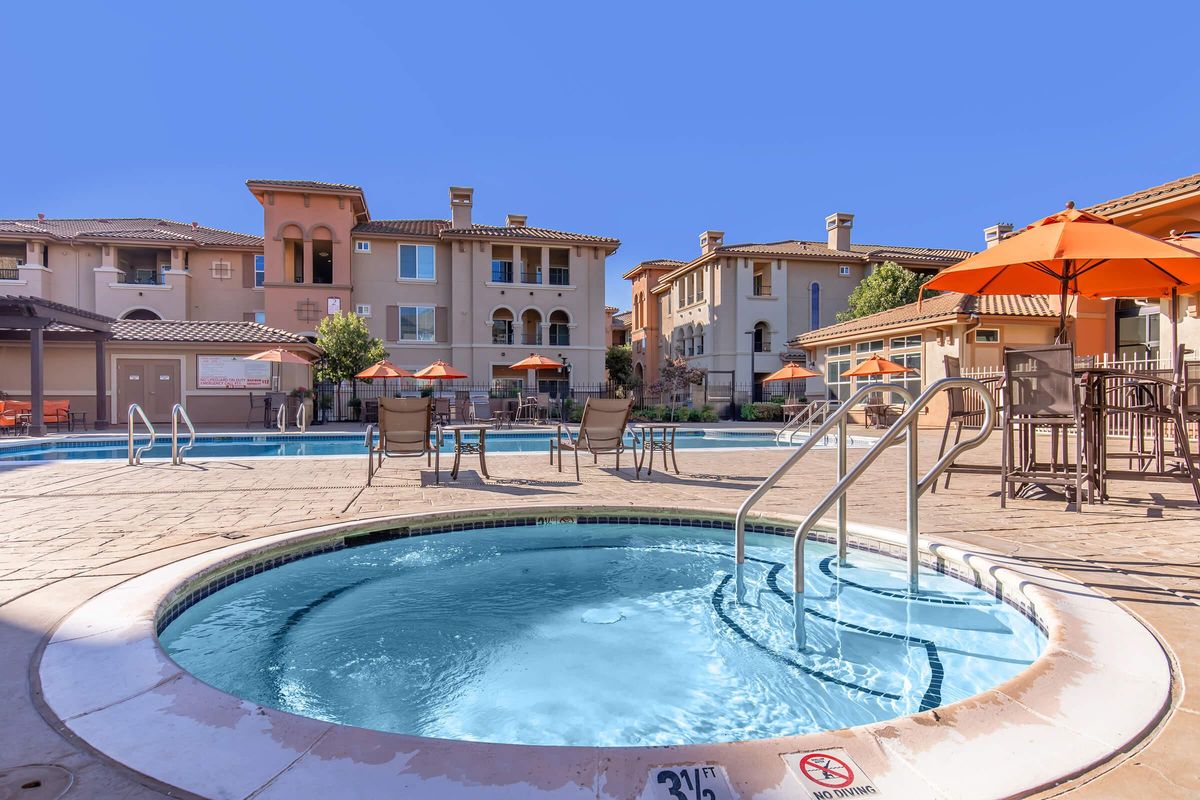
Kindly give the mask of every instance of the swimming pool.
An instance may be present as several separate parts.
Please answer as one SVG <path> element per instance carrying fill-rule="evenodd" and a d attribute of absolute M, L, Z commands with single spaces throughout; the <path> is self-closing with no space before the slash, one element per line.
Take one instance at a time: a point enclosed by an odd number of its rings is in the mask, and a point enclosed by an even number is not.
<path fill-rule="evenodd" d="M 195 447 L 185 454 L 188 459 L 225 459 L 253 457 L 365 455 L 364 435 L 360 433 L 322 433 L 298 434 L 199 434 Z M 0 444 L 0 461 L 44 461 L 53 460 L 126 459 L 128 441 L 123 437 L 82 436 L 82 437 L 7 444 Z M 774 432 L 701 429 L 685 429 L 677 432 L 676 444 L 679 449 L 715 448 L 777 447 Z M 487 448 L 490 453 L 519 452 L 546 453 L 555 434 L 553 428 L 543 430 L 490 432 L 487 436 Z M 143 460 L 170 459 L 170 438 L 160 435 L 154 447 L 143 453 Z M 453 434 L 442 433 L 441 452 L 451 452 L 453 443 Z M 849 447 L 864 447 L 874 439 L 851 436 Z M 134 440 L 139 446 L 149 439 L 139 434 Z M 837 439 L 830 437 L 821 446 L 833 446 Z M 465 441 L 477 440 L 477 434 L 465 434 Z M 803 441 L 797 436 L 796 445 Z"/>
<path fill-rule="evenodd" d="M 734 602 L 731 571 L 732 534 L 727 521 L 553 517 L 549 519 L 509 519 L 370 534 L 299 558 L 299 554 L 239 568 L 160 611 L 159 641 L 181 666 L 212 686 L 268 707 L 347 725 L 444 739 L 521 744 L 609 746 L 688 744 L 785 736 L 870 723 L 929 709 L 980 693 L 1028 667 L 1047 644 L 1041 629 L 1017 609 L 954 577 L 923 570 L 920 595 L 908 596 L 903 562 L 881 555 L 853 550 L 849 566 L 838 566 L 831 544 L 810 543 L 805 650 L 796 650 L 791 634 L 790 526 L 762 526 L 747 538 L 747 604 Z"/>

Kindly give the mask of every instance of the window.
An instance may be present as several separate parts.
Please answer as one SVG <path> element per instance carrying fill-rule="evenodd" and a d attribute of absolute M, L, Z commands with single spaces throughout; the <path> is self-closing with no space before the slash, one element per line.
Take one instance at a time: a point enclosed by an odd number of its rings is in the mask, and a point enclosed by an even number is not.
<path fill-rule="evenodd" d="M 827 348 L 826 371 L 826 382 L 829 398 L 840 401 L 845 401 L 851 395 L 851 379 L 842 377 L 842 373 L 848 370 L 850 366 L 849 354 L 851 349 L 849 344 Z"/>
<path fill-rule="evenodd" d="M 707 268 L 704 269 L 706 270 L 695 273 L 696 277 L 696 281 L 695 294 L 697 302 L 702 302 L 704 299 L 704 278 Z"/>
<path fill-rule="evenodd" d="M 492 324 L 492 344 L 509 345 L 513 344 L 513 324 L 512 320 L 500 319 L 493 319 Z"/>
<path fill-rule="evenodd" d="M 704 332 L 703 325 L 697 325 L 696 332 L 696 348 L 695 355 L 704 355 Z"/>
<path fill-rule="evenodd" d="M 752 283 L 752 292 L 755 297 L 768 297 L 772 295 L 770 268 L 770 263 L 763 264 L 755 264 L 754 269 Z"/>
<path fill-rule="evenodd" d="M 890 350 L 898 350 L 919 348 L 922 342 L 922 338 L 921 334 L 914 334 L 909 336 L 892 338 L 889 343 Z"/>
<path fill-rule="evenodd" d="M 683 279 L 676 281 L 677 293 L 677 305 L 681 308 L 686 305 L 686 291 Z"/>
<path fill-rule="evenodd" d="M 570 285 L 570 271 L 568 266 L 557 266 L 552 264 L 549 268 L 549 281 L 550 285 L 565 286 Z"/>
<path fill-rule="evenodd" d="M 810 286 L 810 330 L 816 330 L 821 326 L 820 315 L 820 287 L 819 283 L 813 282 Z"/>
<path fill-rule="evenodd" d="M 356 314 L 361 317 L 366 318 L 370 318 L 372 314 L 371 304 L 356 304 Z"/>
<path fill-rule="evenodd" d="M 263 287 L 265 280 L 265 255 L 254 255 L 254 287 Z"/>
<path fill-rule="evenodd" d="M 436 280 L 435 249 L 433 245 L 401 245 L 398 247 L 399 253 L 399 278 L 406 280 Z"/>
<path fill-rule="evenodd" d="M 690 305 L 695 302 L 695 295 L 694 291 L 695 281 L 695 274 L 692 273 L 685 277 L 685 285 L 687 300 L 687 304 Z"/>
<path fill-rule="evenodd" d="M 266 324 L 266 315 L 265 311 L 254 311 L 254 322 L 258 324 Z"/>
<path fill-rule="evenodd" d="M 843 277 L 849 277 L 851 273 L 850 267 L 847 265 L 840 265 L 839 268 L 839 275 Z"/>
<path fill-rule="evenodd" d="M 549 322 L 549 344 L 552 346 L 570 346 L 570 332 L 567 315 L 561 311 L 555 311 L 550 315 Z"/>
<path fill-rule="evenodd" d="M 858 342 L 855 349 L 857 354 L 868 354 L 881 351 L 883 350 L 883 339 L 877 340 Z"/>
<path fill-rule="evenodd" d="M 356 252 L 367 253 L 371 253 L 371 245 L 370 241 L 358 240 L 355 243 L 355 248 Z"/>
<path fill-rule="evenodd" d="M 892 375 L 889 382 L 903 386 L 916 397 L 921 392 L 921 380 L 919 372 L 921 368 L 921 355 L 917 353 L 910 353 L 906 354 L 893 355 L 890 360 L 914 370 L 915 372 Z"/>
<path fill-rule="evenodd" d="M 987 329 L 981 328 L 975 330 L 974 334 L 976 343 L 999 343 L 1000 339 L 1000 333 L 998 329 Z"/>
<path fill-rule="evenodd" d="M 760 322 L 755 325 L 753 330 L 754 340 L 754 352 L 771 352 L 771 344 L 770 331 L 766 322 Z"/>
<path fill-rule="evenodd" d="M 399 321 L 400 341 L 435 341 L 435 308 L 431 306 L 400 306 L 399 311 Z"/>
<path fill-rule="evenodd" d="M 492 260 L 492 282 L 501 283 L 513 283 L 513 262 L 510 260 Z"/>

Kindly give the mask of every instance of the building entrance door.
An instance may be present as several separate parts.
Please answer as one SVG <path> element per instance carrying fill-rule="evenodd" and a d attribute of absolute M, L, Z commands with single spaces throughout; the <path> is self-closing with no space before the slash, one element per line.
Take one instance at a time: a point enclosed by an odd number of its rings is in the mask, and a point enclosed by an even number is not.
<path fill-rule="evenodd" d="M 138 402 L 152 422 L 169 422 L 172 406 L 180 401 L 179 362 L 163 360 L 120 359 L 118 363 L 118 418 L 123 418 L 130 404 Z"/>

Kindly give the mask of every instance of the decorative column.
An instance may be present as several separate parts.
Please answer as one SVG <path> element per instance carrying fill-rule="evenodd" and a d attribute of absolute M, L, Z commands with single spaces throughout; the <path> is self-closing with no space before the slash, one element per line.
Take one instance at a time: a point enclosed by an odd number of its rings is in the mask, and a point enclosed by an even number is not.
<path fill-rule="evenodd" d="M 35 320 L 30 331 L 30 385 L 31 419 L 29 432 L 31 436 L 44 436 L 46 432 L 43 410 L 44 390 L 44 352 L 43 329 L 41 320 Z"/>
<path fill-rule="evenodd" d="M 109 424 L 108 415 L 109 404 L 107 403 L 105 341 L 102 335 L 97 335 L 95 343 L 96 367 L 96 408 L 94 426 L 95 430 L 106 430 Z"/>
<path fill-rule="evenodd" d="M 310 285 L 313 281 L 313 241 L 307 237 L 303 242 L 302 246 L 304 262 L 302 266 L 303 270 L 303 282 Z M 294 282 L 294 275 L 292 279 Z"/>

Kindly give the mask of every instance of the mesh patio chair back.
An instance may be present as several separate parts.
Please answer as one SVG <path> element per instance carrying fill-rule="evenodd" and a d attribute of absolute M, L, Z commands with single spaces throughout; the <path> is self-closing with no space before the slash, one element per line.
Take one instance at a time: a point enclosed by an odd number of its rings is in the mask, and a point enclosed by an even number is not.
<path fill-rule="evenodd" d="M 478 421 L 492 421 L 493 419 L 491 403 L 490 398 L 486 397 L 473 397 L 471 400 L 471 415 L 473 420 Z"/>
<path fill-rule="evenodd" d="M 1074 361 L 1072 344 L 1020 349 L 1004 349 L 1004 400 L 1010 418 L 1030 418 L 1074 420 L 1078 414 L 1077 394 L 1073 367 Z"/>
<path fill-rule="evenodd" d="M 632 407 L 632 399 L 604 399 L 591 397 L 586 400 L 580 424 L 578 439 L 589 450 L 593 452 L 615 451 L 623 447 L 623 437 Z"/>
<path fill-rule="evenodd" d="M 427 453 L 429 446 L 429 437 L 431 425 L 431 398 L 379 398 L 379 417 L 380 445 L 384 453 L 391 455 L 415 455 Z"/>
<path fill-rule="evenodd" d="M 947 390 L 948 398 L 948 408 L 950 417 L 962 416 L 966 413 L 965 392 L 963 388 L 952 388 Z M 957 378 L 962 377 L 960 359 L 946 354 L 944 358 L 944 370 L 947 378 Z"/>

